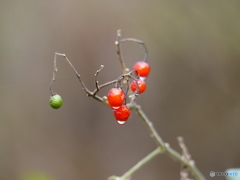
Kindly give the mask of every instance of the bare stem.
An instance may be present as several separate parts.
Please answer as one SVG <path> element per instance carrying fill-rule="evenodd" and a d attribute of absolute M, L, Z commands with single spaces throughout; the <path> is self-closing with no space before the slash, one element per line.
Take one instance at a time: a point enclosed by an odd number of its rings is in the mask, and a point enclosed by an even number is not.
<path fill-rule="evenodd" d="M 92 97 L 100 102 L 105 103 L 105 101 L 103 99 L 92 92 L 87 88 L 82 80 L 80 75 L 72 64 L 68 58 L 65 54 L 55 52 L 54 61 L 54 67 L 53 76 L 52 80 L 50 84 L 50 91 L 52 95 L 56 93 L 53 93 L 52 88 L 53 84 L 55 81 L 55 76 L 57 72 L 58 68 L 57 70 L 57 56 L 61 56 L 65 58 L 65 59 L 73 70 L 80 83 L 81 84 L 84 91 L 86 92 L 87 96 L 88 96 Z"/>
<path fill-rule="evenodd" d="M 100 69 L 96 71 L 95 78 L 95 83 L 96 89 L 93 93 L 93 96 L 95 96 L 100 89 L 99 87 L 99 83 L 97 79 L 97 77 L 99 73 L 104 67 L 104 65 L 101 65 Z"/>
<path fill-rule="evenodd" d="M 194 161 L 193 160 L 189 161 L 188 159 L 184 158 L 182 158 L 181 154 L 178 153 L 178 152 L 171 148 L 169 144 L 164 142 L 155 129 L 152 123 L 148 118 L 139 105 L 135 104 L 129 104 L 129 106 L 132 110 L 133 108 L 139 116 L 141 118 L 145 125 L 148 129 L 150 133 L 150 135 L 154 140 L 161 150 L 162 152 L 167 154 L 171 157 L 185 166 L 189 169 L 194 177 L 198 180 L 205 180 L 205 178 L 198 169 L 195 165 Z"/>
<path fill-rule="evenodd" d="M 144 165 L 152 159 L 159 154 L 163 152 L 161 149 L 162 148 L 157 147 L 159 148 L 157 148 L 146 156 L 136 164 L 130 169 L 121 176 L 121 180 L 122 178 L 123 180 L 129 177 Z"/>
<path fill-rule="evenodd" d="M 183 137 L 178 137 L 177 139 L 180 147 L 182 150 L 182 158 L 186 158 L 184 159 L 190 163 L 191 163 L 191 160 L 194 165 L 193 159 L 192 161 L 191 156 L 189 153 L 186 145 L 185 145 Z M 182 163 L 180 173 L 181 180 L 190 180 L 189 176 L 189 172 L 188 168 L 184 165 Z"/>
<path fill-rule="evenodd" d="M 171 148 L 169 144 L 164 142 L 155 129 L 152 123 L 148 118 L 139 105 L 135 104 L 129 104 L 128 106 L 132 109 L 134 109 L 139 116 L 143 121 L 145 125 L 148 129 L 150 133 L 150 135 L 154 140 L 158 146 L 158 148 L 151 153 L 145 157 L 134 166 L 125 173 L 120 177 L 115 176 L 111 176 L 109 180 L 126 180 L 134 173 L 138 170 L 145 164 L 158 154 L 162 153 L 166 153 L 167 154 L 174 159 L 179 162 L 191 171 L 192 175 L 197 179 L 195 180 L 205 180 L 205 178 L 195 165 L 194 161 L 193 160 L 189 161 L 188 159 L 182 157 L 182 155 L 178 153 L 178 152 Z"/>
<path fill-rule="evenodd" d="M 151 160 L 156 156 L 164 151 L 160 150 L 162 149 L 158 147 L 159 148 L 157 148 L 142 159 L 136 164 L 126 172 L 120 177 L 114 176 L 111 177 L 107 180 L 125 180 L 130 179 L 131 176 L 144 165 Z"/>
<path fill-rule="evenodd" d="M 144 112 L 142 110 L 140 106 L 134 103 L 135 104 L 130 104 L 128 105 L 132 110 L 133 108 L 142 120 L 146 126 L 149 131 L 150 135 L 154 140 L 159 147 L 164 151 L 166 150 L 166 145 L 162 139 L 158 134 L 152 123 L 148 118 Z"/>
<path fill-rule="evenodd" d="M 140 44 L 144 49 L 145 56 L 144 57 L 143 61 L 147 62 L 148 56 L 148 51 L 146 46 L 144 42 L 140 40 L 133 38 L 127 38 L 121 39 L 121 30 L 118 30 L 117 33 L 117 41 L 116 39 L 115 43 L 117 47 L 117 53 L 121 66 L 123 73 L 125 73 L 129 72 L 129 70 L 126 66 L 122 56 L 120 44 L 126 42 L 134 42 Z"/>
<path fill-rule="evenodd" d="M 122 43 L 127 42 L 134 42 L 140 44 L 144 49 L 145 57 L 144 55 L 144 60 L 143 61 L 147 62 L 148 56 L 148 51 L 146 46 L 144 42 L 140 40 L 133 38 L 123 38 L 125 39 L 122 39 L 118 42 Z"/>
<path fill-rule="evenodd" d="M 182 164 L 186 166 L 191 172 L 194 177 L 198 180 L 205 180 L 205 178 L 195 165 L 194 161 L 189 162 L 182 158 L 182 156 L 177 152 L 173 149 L 169 147 L 166 152 L 169 156 L 178 161 Z"/>
<path fill-rule="evenodd" d="M 101 85 L 99 85 L 99 83 L 97 79 L 98 75 L 100 72 L 104 67 L 105 66 L 101 65 L 100 69 L 96 71 L 95 78 L 95 83 L 96 89 L 92 91 L 89 90 L 85 85 L 80 75 L 77 71 L 76 69 L 68 58 L 65 54 L 55 52 L 54 61 L 54 68 L 52 80 L 50 84 L 50 91 L 51 95 L 57 94 L 52 91 L 52 87 L 55 81 L 55 77 L 58 70 L 57 65 L 57 56 L 60 56 L 64 58 L 68 63 L 73 70 L 81 85 L 83 90 L 85 91 L 88 97 L 92 97 L 100 102 L 101 102 L 106 105 L 106 101 L 104 97 L 99 97 L 97 94 L 101 89 L 110 85 L 117 83 L 121 81 L 125 78 L 134 78 L 132 75 L 132 71 L 121 75 L 119 78 L 103 84 Z"/>
<path fill-rule="evenodd" d="M 182 150 L 183 157 L 187 159 L 187 160 L 191 160 L 191 156 L 188 151 L 187 146 L 185 145 L 183 137 L 178 137 L 177 139 L 180 147 Z"/>
<path fill-rule="evenodd" d="M 133 97 L 128 105 L 131 109 L 135 110 L 138 115 L 142 120 L 147 128 L 151 136 L 156 143 L 158 147 L 152 152 L 145 157 L 120 177 L 114 176 L 110 177 L 109 180 L 126 180 L 130 179 L 131 175 L 141 168 L 145 164 L 157 155 L 161 153 L 165 153 L 174 159 L 182 164 L 184 174 L 187 170 L 191 171 L 192 175 L 198 180 L 205 180 L 205 178 L 198 169 L 195 165 L 194 161 L 191 158 L 190 154 L 188 153 L 186 145 L 184 143 L 183 138 L 178 138 L 179 144 L 182 150 L 183 155 L 179 154 L 178 152 L 171 148 L 169 144 L 164 142 L 147 116 L 143 111 L 139 105 L 135 103 L 134 99 L 137 94 L 133 93 Z M 126 68 L 125 64 L 122 57 L 121 52 L 120 43 L 128 41 L 132 41 L 141 44 L 145 50 L 145 54 L 144 61 L 147 61 L 147 49 L 143 41 L 131 38 L 127 38 L 120 40 L 121 36 L 121 32 L 122 31 L 118 30 L 117 35 L 117 39 L 116 43 L 117 47 L 117 52 L 122 69 L 122 71 L 125 73 L 118 78 L 118 79 L 108 82 L 104 84 L 100 85 L 97 79 L 99 73 L 103 68 L 103 66 L 96 72 L 95 77 L 95 82 L 96 90 L 91 91 L 86 87 L 80 75 L 65 54 L 55 52 L 54 61 L 54 68 L 52 80 L 50 84 L 50 91 L 52 95 L 56 94 L 52 91 L 52 87 L 55 81 L 55 77 L 58 70 L 57 67 L 57 56 L 61 56 L 65 58 L 65 59 L 73 70 L 87 96 L 91 97 L 102 103 L 106 105 L 107 103 L 105 97 L 99 97 L 97 94 L 101 89 L 110 85 L 120 83 L 124 80 L 128 81 L 129 78 L 136 80 L 138 79 L 132 76 L 133 71 L 129 72 L 128 68 Z M 185 174 L 184 177 L 186 176 L 185 180 L 188 178 L 188 174 Z"/>
<path fill-rule="evenodd" d="M 122 70 L 122 71 L 124 74 L 128 72 L 128 69 L 127 69 L 121 53 L 120 42 L 121 34 L 121 30 L 118 30 L 117 33 L 117 41 L 116 39 L 115 43 L 117 47 L 117 55 L 118 55 Z"/>

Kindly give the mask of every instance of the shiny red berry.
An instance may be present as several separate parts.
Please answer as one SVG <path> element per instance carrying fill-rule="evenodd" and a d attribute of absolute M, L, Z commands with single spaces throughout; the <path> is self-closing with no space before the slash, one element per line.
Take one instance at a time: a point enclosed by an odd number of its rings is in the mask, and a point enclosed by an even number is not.
<path fill-rule="evenodd" d="M 130 85 L 132 91 L 135 92 L 139 93 L 140 94 L 144 92 L 146 90 L 147 86 L 144 80 L 139 79 L 137 80 L 133 80 Z"/>
<path fill-rule="evenodd" d="M 133 67 L 133 69 L 137 71 L 139 76 L 142 77 L 147 77 L 149 74 L 151 69 L 148 63 L 144 61 L 140 61 L 136 63 L 135 64 Z"/>
<path fill-rule="evenodd" d="M 123 90 L 119 88 L 114 88 L 110 89 L 107 96 L 109 105 L 113 107 L 118 107 L 122 105 L 124 103 L 125 99 L 125 95 Z"/>
<path fill-rule="evenodd" d="M 114 110 L 114 115 L 119 124 L 125 124 L 131 114 L 130 109 L 125 105 L 123 105 L 118 108 L 119 109 Z"/>

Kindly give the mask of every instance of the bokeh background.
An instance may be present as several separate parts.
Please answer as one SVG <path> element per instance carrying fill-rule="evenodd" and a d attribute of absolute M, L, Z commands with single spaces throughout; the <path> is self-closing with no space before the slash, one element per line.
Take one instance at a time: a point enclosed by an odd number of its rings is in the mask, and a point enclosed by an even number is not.
<path fill-rule="evenodd" d="M 112 175 L 121 175 L 141 159 L 156 148 L 145 127 L 137 115 L 133 113 L 127 124 L 121 127 L 117 124 L 109 108 L 86 96 L 72 70 L 63 58 L 58 59 L 58 72 L 53 90 L 63 96 L 64 104 L 58 111 L 51 108 L 48 103 L 50 95 L 49 86 L 52 77 L 54 52 L 66 53 L 90 89 L 94 89 L 94 73 L 102 64 L 106 66 L 99 76 L 99 82 L 103 83 L 116 78 L 122 73 L 117 59 L 115 43 L 117 29 L 122 29 L 122 36 L 144 40 L 149 50 L 149 62 L 153 68 L 147 82 L 148 90 L 137 100 L 151 120 L 164 140 L 180 152 L 177 142 L 177 136 L 183 136 L 191 154 L 197 165 L 208 179 L 210 171 L 221 172 L 233 167 L 240 167 L 240 145 L 239 141 L 240 113 L 240 1 L 228 1 L 220 0 L 204 1 L 183 0 L 179 1 L 107 0 L 98 1 L 68 0 L 55 0 L 51 1 L 41 0 L 16 0 L 8 1 L 0 0 L 0 167 L 0 179 L 9 180 L 18 180 L 30 173 L 39 172 L 55 180 L 106 179 Z M 136 173 L 132 178 L 137 180 L 179 179 L 180 165 L 166 155 L 159 155 Z M 144 56 L 143 51 L 138 44 L 126 43 L 122 48 L 126 64 L 130 67 Z M 108 88 L 99 93 L 103 96 L 107 93 Z"/>

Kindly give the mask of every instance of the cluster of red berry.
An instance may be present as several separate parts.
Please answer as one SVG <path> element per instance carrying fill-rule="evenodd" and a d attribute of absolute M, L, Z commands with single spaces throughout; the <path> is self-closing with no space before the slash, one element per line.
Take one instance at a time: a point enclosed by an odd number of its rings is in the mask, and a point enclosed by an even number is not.
<path fill-rule="evenodd" d="M 113 109 L 114 115 L 117 121 L 120 125 L 122 125 L 126 123 L 131 113 L 129 107 L 126 106 L 126 96 L 127 92 L 123 92 L 125 91 L 121 88 L 113 88 L 109 90 L 107 97 L 109 106 Z M 150 72 L 150 67 L 148 63 L 144 61 L 139 61 L 134 65 L 133 70 L 138 78 L 131 81 L 133 82 L 130 83 L 130 87 L 133 93 L 139 94 L 143 93 L 146 89 L 147 86 L 146 85 L 145 80 L 148 76 Z"/>

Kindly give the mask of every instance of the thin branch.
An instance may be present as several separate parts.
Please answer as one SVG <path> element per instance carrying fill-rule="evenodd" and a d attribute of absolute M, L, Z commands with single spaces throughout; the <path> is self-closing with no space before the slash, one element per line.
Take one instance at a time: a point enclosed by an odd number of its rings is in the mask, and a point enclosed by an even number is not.
<path fill-rule="evenodd" d="M 192 161 L 191 156 L 189 153 L 187 148 L 184 142 L 184 141 L 183 137 L 178 137 L 177 139 L 180 147 L 182 150 L 182 159 L 183 157 L 186 161 L 190 162 Z M 188 169 L 185 165 L 181 165 L 181 170 L 180 172 L 181 180 L 190 180 L 189 175 L 189 173 Z"/>
<path fill-rule="evenodd" d="M 114 84 L 118 82 L 118 79 L 114 80 L 108 82 L 101 85 L 99 85 L 99 89 L 101 89 L 110 85 Z"/>
<path fill-rule="evenodd" d="M 94 91 L 93 96 L 95 96 L 100 89 L 99 87 L 99 83 L 97 79 L 97 77 L 99 73 L 104 67 L 104 65 L 101 65 L 100 69 L 96 71 L 95 77 L 95 81 L 96 91 Z"/>
<path fill-rule="evenodd" d="M 117 55 L 118 55 L 121 66 L 123 73 L 125 73 L 129 72 L 129 70 L 126 66 L 122 56 L 120 44 L 126 42 L 134 42 L 140 44 L 144 49 L 144 53 L 145 55 L 143 61 L 147 62 L 148 56 L 148 51 L 146 46 L 144 42 L 144 41 L 139 40 L 134 38 L 128 38 L 120 39 L 121 37 L 121 30 L 118 30 L 117 33 L 117 41 L 116 39 L 115 44 L 117 47 Z"/>
<path fill-rule="evenodd" d="M 163 153 L 162 149 L 158 147 L 159 148 L 157 148 L 149 154 L 146 156 L 135 165 L 125 173 L 121 176 L 121 180 L 122 178 L 123 180 L 129 177 L 138 170 L 144 165 L 151 160 L 156 156 L 161 153 Z"/>
<path fill-rule="evenodd" d="M 117 83 L 125 78 L 135 78 L 133 77 L 132 76 L 132 71 L 128 73 L 121 75 L 118 79 L 105 83 L 101 85 L 99 85 L 99 83 L 97 79 L 97 77 L 99 73 L 103 68 L 105 66 L 101 65 L 100 69 L 96 71 L 95 77 L 95 81 L 96 89 L 92 91 L 89 90 L 85 85 L 80 75 L 75 68 L 68 58 L 65 54 L 55 52 L 54 61 L 54 68 L 52 80 L 50 84 L 50 92 L 52 95 L 57 94 L 52 91 L 52 87 L 55 81 L 55 77 L 58 70 L 57 65 L 57 56 L 60 56 L 64 58 L 68 63 L 73 70 L 81 85 L 83 90 L 85 91 L 88 97 L 92 97 L 100 102 L 104 103 L 102 104 L 107 104 L 106 101 L 105 97 L 101 97 L 97 96 L 97 93 L 103 88 L 113 84 Z"/>
<path fill-rule="evenodd" d="M 121 39 L 119 42 L 119 43 L 130 42 L 134 42 L 140 44 L 144 49 L 145 56 L 143 61 L 147 62 L 148 56 L 148 51 L 146 46 L 144 42 L 144 41 L 139 40 L 134 38 L 123 38 L 125 39 Z"/>
<path fill-rule="evenodd" d="M 173 149 L 171 148 L 167 148 L 166 153 L 174 159 L 178 161 L 182 164 L 186 166 L 191 172 L 196 179 L 199 180 L 205 180 L 205 178 L 195 165 L 195 163 L 193 161 L 189 162 L 182 158 L 182 156 L 177 152 Z"/>
<path fill-rule="evenodd" d="M 52 80 L 50 84 L 50 91 L 52 95 L 54 94 L 52 90 L 53 83 L 55 82 L 55 76 L 56 74 L 58 69 L 57 68 L 57 56 L 61 56 L 65 58 L 65 59 L 73 70 L 80 83 L 81 84 L 84 91 L 86 92 L 87 96 L 88 96 L 92 97 L 100 102 L 105 103 L 105 101 L 100 97 L 95 94 L 95 95 L 87 88 L 82 80 L 80 75 L 70 61 L 65 54 L 55 52 L 54 61 L 54 67 L 53 76 Z"/>
<path fill-rule="evenodd" d="M 128 106 L 132 109 L 134 109 L 139 116 L 141 118 L 148 129 L 151 137 L 153 138 L 156 143 L 162 150 L 163 151 L 167 150 L 166 149 L 166 146 L 164 142 L 160 136 L 158 134 L 152 123 L 148 118 L 144 112 L 142 110 L 140 106 L 135 103 L 136 104 L 129 104 Z"/>
<path fill-rule="evenodd" d="M 108 82 L 101 85 L 98 85 L 98 89 L 97 87 L 93 92 L 93 94 L 94 94 L 103 88 L 104 88 L 110 85 L 115 84 L 119 84 L 119 82 L 120 82 L 125 78 L 129 78 L 127 77 L 134 79 L 134 78 L 131 74 L 131 72 L 128 73 L 124 74 L 123 73 L 120 77 L 119 75 L 119 78 Z"/>
<path fill-rule="evenodd" d="M 66 55 L 64 54 L 59 53 L 55 52 L 55 56 L 56 55 L 64 57 L 74 71 L 75 74 L 79 80 L 79 81 L 81 84 L 83 88 L 86 92 L 90 94 L 91 92 L 91 91 L 87 89 L 87 88 L 82 80 L 80 75 L 70 61 Z M 57 59 L 58 58 L 54 59 L 57 60 Z M 55 64 L 56 66 L 56 61 Z"/>
<path fill-rule="evenodd" d="M 131 176 L 144 165 L 158 155 L 159 154 L 164 152 L 159 147 L 157 148 L 142 159 L 136 164 L 121 176 L 122 177 L 112 176 L 108 179 L 111 180 L 109 179 L 113 180 L 125 180 L 130 179 Z"/>
<path fill-rule="evenodd" d="M 189 169 L 194 177 L 198 180 L 205 180 L 204 176 L 200 172 L 195 165 L 194 161 L 192 160 L 182 139 L 179 140 L 179 144 L 183 151 L 183 156 L 176 151 L 170 147 L 170 145 L 164 142 L 157 132 L 151 121 L 149 119 L 138 104 L 136 104 L 134 100 L 136 95 L 134 93 L 129 104 L 128 103 L 129 108 L 134 109 L 144 123 L 148 130 L 151 136 L 157 144 L 158 148 L 144 158 L 129 170 L 121 177 L 112 176 L 108 179 L 121 180 L 126 180 L 130 178 L 130 176 L 159 153 L 165 153 L 182 164 L 187 169 Z M 103 66 L 96 72 L 95 77 L 95 81 L 96 89 L 92 92 L 87 88 L 82 80 L 80 75 L 65 54 L 55 52 L 54 61 L 54 68 L 52 80 L 50 84 L 50 91 L 53 96 L 55 94 L 52 90 L 53 83 L 55 82 L 55 78 L 57 71 L 57 56 L 61 56 L 65 58 L 65 59 L 69 64 L 73 70 L 87 96 L 92 97 L 100 102 L 107 105 L 106 97 L 100 97 L 96 95 L 102 88 L 106 87 L 115 83 L 123 83 L 123 81 L 130 78 L 136 80 L 136 78 L 132 76 L 133 72 L 129 72 L 129 71 L 126 67 L 122 57 L 121 52 L 120 44 L 127 41 L 131 41 L 139 43 L 144 47 L 145 51 L 145 56 L 144 61 L 147 61 L 147 49 L 143 41 L 131 38 L 128 38 L 120 40 L 121 36 L 121 32 L 122 31 L 118 30 L 116 43 L 117 47 L 117 52 L 124 74 L 117 79 L 106 83 L 101 85 L 100 86 L 97 79 L 98 73 L 102 70 Z"/>
<path fill-rule="evenodd" d="M 182 158 L 181 154 L 180 154 L 176 151 L 170 147 L 170 145 L 164 142 L 155 129 L 152 123 L 148 118 L 139 105 L 135 104 L 129 104 L 129 106 L 132 110 L 133 108 L 139 116 L 141 118 L 145 125 L 148 129 L 150 133 L 150 135 L 154 140 L 159 147 L 160 147 L 162 152 L 164 153 L 164 152 L 177 161 L 184 165 L 190 170 L 194 177 L 198 180 L 205 180 L 205 178 L 201 173 L 196 166 L 195 167 L 194 161 L 189 161 L 184 158 Z"/>
<path fill-rule="evenodd" d="M 55 95 L 54 94 L 52 90 L 52 86 L 55 80 L 55 74 L 56 74 L 58 70 L 56 65 L 57 55 L 55 51 L 54 60 L 54 68 L 52 80 L 50 84 L 50 89 L 51 95 Z"/>
<path fill-rule="evenodd" d="M 121 34 L 121 30 L 118 30 L 117 33 L 117 41 L 116 39 L 115 44 L 117 47 L 117 55 L 118 55 L 122 70 L 122 71 L 124 74 L 128 72 L 128 69 L 127 69 L 121 53 L 120 42 Z"/>
<path fill-rule="evenodd" d="M 182 149 L 182 153 L 184 158 L 189 161 L 191 160 L 191 155 L 190 155 L 186 146 L 184 142 L 184 141 L 183 137 L 179 137 L 177 138 L 180 148 Z"/>

